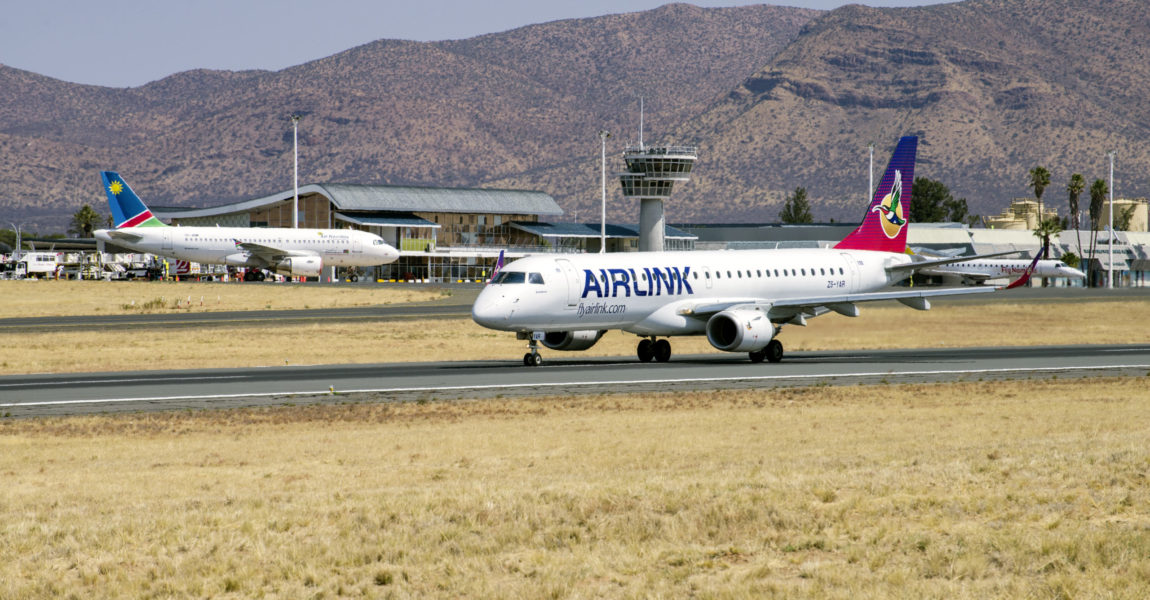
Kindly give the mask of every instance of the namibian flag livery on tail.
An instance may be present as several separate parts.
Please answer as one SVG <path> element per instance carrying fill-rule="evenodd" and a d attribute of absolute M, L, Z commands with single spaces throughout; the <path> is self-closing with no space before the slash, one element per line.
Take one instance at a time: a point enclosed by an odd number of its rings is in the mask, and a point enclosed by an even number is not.
<path fill-rule="evenodd" d="M 834 248 L 853 250 L 869 250 L 898 253 L 905 253 L 907 232 L 910 214 L 910 204 L 917 144 L 917 136 L 907 136 L 901 138 L 875 192 L 862 224 L 838 244 Z"/>
<path fill-rule="evenodd" d="M 113 217 L 115 228 L 148 227 L 167 227 L 164 223 L 158 220 L 121 177 L 118 173 L 104 170 L 101 174 L 105 191 Z"/>

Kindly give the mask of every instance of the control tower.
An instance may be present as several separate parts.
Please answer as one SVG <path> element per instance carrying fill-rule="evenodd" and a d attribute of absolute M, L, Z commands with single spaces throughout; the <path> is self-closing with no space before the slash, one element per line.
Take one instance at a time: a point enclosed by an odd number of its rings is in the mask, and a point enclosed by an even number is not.
<path fill-rule="evenodd" d="M 640 199 L 639 251 L 662 251 L 664 246 L 665 221 L 663 203 L 670 195 L 676 182 L 687 182 L 692 168 L 697 159 L 697 148 L 688 146 L 659 146 L 645 147 L 640 140 L 639 145 L 625 148 L 624 155 L 627 171 L 619 175 L 624 197 Z"/>

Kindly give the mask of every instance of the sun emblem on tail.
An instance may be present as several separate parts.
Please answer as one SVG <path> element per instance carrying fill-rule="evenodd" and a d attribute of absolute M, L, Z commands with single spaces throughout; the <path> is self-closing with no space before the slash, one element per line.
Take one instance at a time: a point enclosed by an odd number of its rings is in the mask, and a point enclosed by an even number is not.
<path fill-rule="evenodd" d="M 878 212 L 881 218 L 880 222 L 884 233 L 889 239 L 894 239 L 906 224 L 901 197 L 902 193 L 901 172 L 896 170 L 894 176 L 894 180 L 891 190 L 878 205 L 872 208 L 872 212 Z"/>
<path fill-rule="evenodd" d="M 109 190 L 112 194 L 117 196 L 121 193 L 123 189 L 123 184 L 119 181 L 114 179 L 109 185 Z"/>

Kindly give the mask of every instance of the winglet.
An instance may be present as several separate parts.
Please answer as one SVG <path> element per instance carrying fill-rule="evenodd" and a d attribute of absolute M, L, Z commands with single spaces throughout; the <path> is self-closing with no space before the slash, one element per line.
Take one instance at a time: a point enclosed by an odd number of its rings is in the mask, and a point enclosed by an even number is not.
<path fill-rule="evenodd" d="M 157 219 L 143 202 L 132 190 L 118 173 L 104 170 L 101 174 L 103 185 L 112 214 L 115 228 L 150 227 L 167 227 L 164 223 Z"/>
<path fill-rule="evenodd" d="M 1024 272 L 1023 275 L 1003 288 L 1001 289 L 1010 289 L 1022 286 L 1028 283 L 1035 268 L 1040 259 L 1045 255 L 1045 248 L 1041 248 L 1033 260 Z"/>
<path fill-rule="evenodd" d="M 900 140 L 880 181 L 862 222 L 855 230 L 836 245 L 836 249 L 876 251 L 902 253 L 906 250 L 907 226 L 909 222 L 913 180 L 918 138 L 914 136 L 904 136 Z"/>
<path fill-rule="evenodd" d="M 504 251 L 505 250 L 501 249 L 495 266 L 490 278 L 489 277 L 488 283 L 494 279 L 498 274 L 504 265 Z"/>

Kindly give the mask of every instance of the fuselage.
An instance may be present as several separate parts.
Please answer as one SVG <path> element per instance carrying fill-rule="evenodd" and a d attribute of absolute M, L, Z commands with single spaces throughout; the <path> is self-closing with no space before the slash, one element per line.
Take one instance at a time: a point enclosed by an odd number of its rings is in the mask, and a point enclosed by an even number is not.
<path fill-rule="evenodd" d="M 137 227 L 121 230 L 141 238 L 137 240 L 114 237 L 106 230 L 95 231 L 95 238 L 141 252 L 207 264 L 224 264 L 236 266 L 267 266 L 240 247 L 237 243 L 255 244 L 282 251 L 289 256 L 316 256 L 321 258 L 325 266 L 372 266 L 393 262 L 398 256 L 398 252 L 377 235 L 367 232 L 348 229 L 301 229 L 273 228 L 199 227 Z"/>
<path fill-rule="evenodd" d="M 889 273 L 887 266 L 911 262 L 909 255 L 865 250 L 796 249 L 792 250 L 765 250 L 588 254 L 533 256 L 510 263 L 480 294 L 473 307 L 473 319 L 482 326 L 505 331 L 549 331 L 619 329 L 642 335 L 689 335 L 703 333 L 707 321 L 692 316 L 693 308 L 712 302 L 769 302 L 797 298 L 827 297 L 877 291 L 905 277 Z"/>
<path fill-rule="evenodd" d="M 967 275 L 989 279 L 997 279 L 1017 277 L 1025 273 L 1031 262 L 1030 260 L 996 259 L 976 259 L 968 262 L 952 263 L 936 269 L 923 269 L 922 273 L 929 274 L 954 275 Z M 1039 260 L 1034 266 L 1032 276 L 1039 277 L 1061 277 L 1084 278 L 1085 274 L 1061 261 L 1055 260 Z"/>

